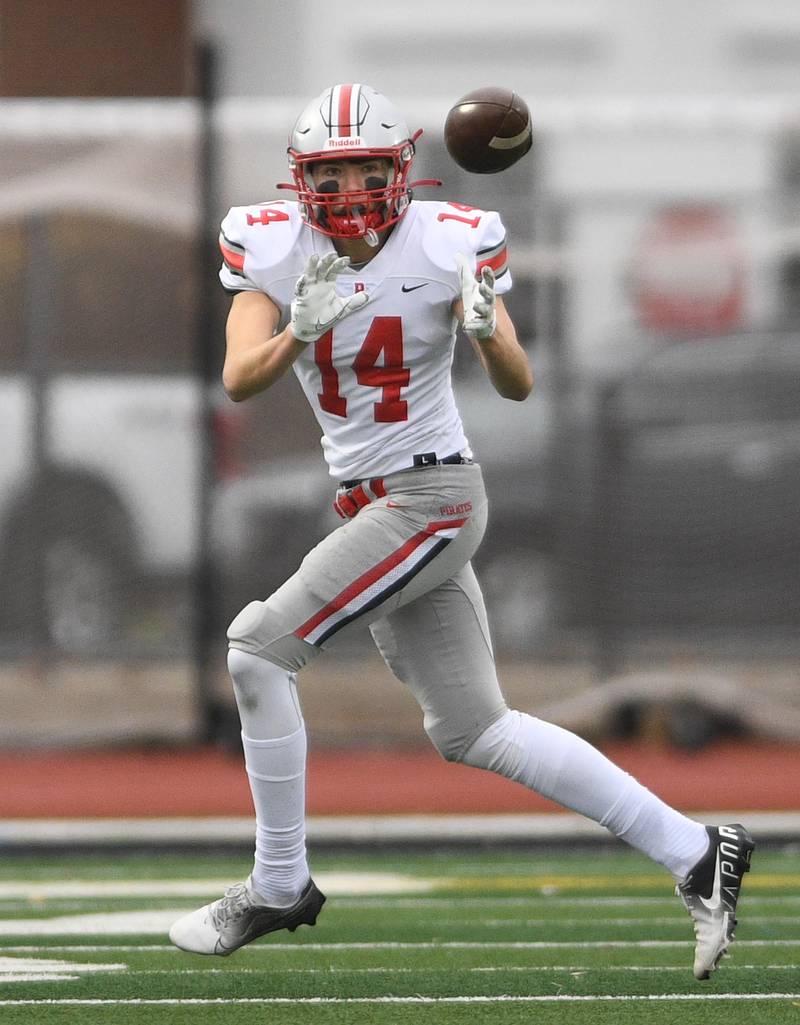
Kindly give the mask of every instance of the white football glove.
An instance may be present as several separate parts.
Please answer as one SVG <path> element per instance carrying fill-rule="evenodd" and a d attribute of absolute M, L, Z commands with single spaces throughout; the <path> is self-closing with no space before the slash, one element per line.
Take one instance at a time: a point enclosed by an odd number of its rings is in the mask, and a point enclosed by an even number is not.
<path fill-rule="evenodd" d="M 290 326 L 295 338 L 305 343 L 314 342 L 345 316 L 360 308 L 370 300 L 366 292 L 357 292 L 346 298 L 339 297 L 335 290 L 336 277 L 350 264 L 350 257 L 338 257 L 334 252 L 321 257 L 313 253 L 309 258 L 304 271 L 295 286 L 295 297 L 291 304 L 291 317 Z"/>
<path fill-rule="evenodd" d="M 485 340 L 492 336 L 496 330 L 495 293 L 494 287 L 495 279 L 494 273 L 490 267 L 483 267 L 480 280 L 477 280 L 470 263 L 462 253 L 457 253 L 455 258 L 460 281 L 464 314 L 463 326 L 467 333 L 480 341 Z"/>

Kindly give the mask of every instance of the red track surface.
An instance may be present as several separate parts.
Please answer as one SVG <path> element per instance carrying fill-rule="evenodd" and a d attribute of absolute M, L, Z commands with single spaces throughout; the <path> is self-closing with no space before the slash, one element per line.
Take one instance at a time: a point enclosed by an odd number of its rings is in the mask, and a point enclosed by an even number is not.
<path fill-rule="evenodd" d="M 62 818 L 250 815 L 253 809 L 241 758 L 209 749 L 6 753 L 0 756 L 0 772 L 5 783 L 0 793 L 0 815 L 5 818 Z M 307 798 L 310 814 L 497 813 L 556 810 L 556 806 L 521 787 L 486 772 L 443 762 L 435 752 L 320 751 L 310 754 Z M 614 760 L 669 803 L 684 810 L 783 810 L 800 808 L 800 747 L 765 743 L 723 743 L 693 755 L 641 745 L 606 745 L 604 750 Z"/>

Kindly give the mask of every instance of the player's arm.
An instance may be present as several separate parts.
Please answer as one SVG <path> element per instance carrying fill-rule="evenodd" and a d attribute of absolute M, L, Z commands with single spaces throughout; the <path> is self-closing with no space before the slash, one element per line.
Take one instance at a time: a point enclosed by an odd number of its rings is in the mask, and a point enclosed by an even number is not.
<path fill-rule="evenodd" d="M 275 334 L 280 318 L 280 310 L 264 292 L 247 291 L 236 296 L 227 323 L 227 350 L 222 382 L 228 395 L 236 401 L 241 401 L 268 388 L 285 373 L 307 345 L 317 340 L 343 318 L 368 302 L 370 297 L 363 291 L 345 298 L 337 295 L 335 285 L 337 276 L 350 262 L 349 257 L 339 257 L 334 253 L 320 257 L 315 254 L 310 255 L 303 273 L 296 283 L 290 323 L 282 332 Z"/>
<path fill-rule="evenodd" d="M 265 293 L 256 291 L 243 291 L 234 296 L 226 326 L 226 353 L 222 376 L 224 388 L 228 396 L 237 403 L 267 389 L 285 373 L 305 347 L 305 343 L 297 340 L 289 327 L 275 334 L 280 318 L 280 310 Z"/>
<path fill-rule="evenodd" d="M 496 295 L 494 273 L 488 265 L 482 268 L 480 278 L 476 279 L 470 261 L 461 253 L 457 253 L 456 262 L 461 288 L 461 295 L 453 304 L 454 312 L 469 336 L 484 369 L 498 393 L 505 398 L 522 402 L 530 393 L 533 386 L 533 375 L 526 353 L 518 341 L 514 325 L 501 298 Z"/>
<path fill-rule="evenodd" d="M 480 340 L 468 333 L 473 347 L 483 367 L 496 391 L 504 398 L 522 402 L 531 392 L 534 381 L 532 369 L 525 351 L 518 341 L 515 327 L 501 297 L 495 297 L 496 324 L 494 332 L 487 338 Z M 463 304 L 461 308 L 461 315 L 459 319 L 463 322 Z"/>

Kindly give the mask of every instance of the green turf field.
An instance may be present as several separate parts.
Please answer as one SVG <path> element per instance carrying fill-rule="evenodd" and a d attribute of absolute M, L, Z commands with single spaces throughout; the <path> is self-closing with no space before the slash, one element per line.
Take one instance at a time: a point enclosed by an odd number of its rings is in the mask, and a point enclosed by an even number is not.
<path fill-rule="evenodd" d="M 634 854 L 614 849 L 592 854 L 508 853 L 314 857 L 314 875 L 329 899 L 317 927 L 261 940 L 226 959 L 187 955 L 170 947 L 165 932 L 174 916 L 219 895 L 226 884 L 247 875 L 247 859 L 159 857 L 76 858 L 69 860 L 0 859 L 0 1019 L 5 1025 L 192 1024 L 275 1022 L 281 1025 L 509 1023 L 569 1023 L 575 1025 L 697 1023 L 800 1023 L 800 857 L 795 853 L 758 851 L 740 903 L 740 925 L 732 954 L 709 983 L 693 980 L 691 926 L 665 875 Z"/>

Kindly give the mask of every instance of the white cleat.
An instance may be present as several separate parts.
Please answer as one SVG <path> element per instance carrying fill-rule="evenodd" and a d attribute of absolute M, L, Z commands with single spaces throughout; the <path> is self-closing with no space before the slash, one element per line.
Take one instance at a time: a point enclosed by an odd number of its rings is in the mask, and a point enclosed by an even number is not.
<path fill-rule="evenodd" d="M 747 830 L 738 824 L 706 827 L 710 840 L 709 850 L 690 872 L 685 881 L 676 887 L 676 893 L 683 901 L 693 920 L 696 941 L 693 973 L 698 980 L 708 979 L 717 966 L 733 940 L 737 921 L 735 913 L 743 876 L 749 870 L 754 841 Z"/>
<path fill-rule="evenodd" d="M 225 956 L 260 936 L 284 928 L 292 932 L 301 924 L 314 925 L 325 898 L 311 879 L 296 902 L 288 908 L 272 908 L 265 904 L 256 891 L 252 889 L 249 881 L 231 886 L 220 899 L 178 919 L 169 930 L 169 938 L 173 944 L 183 950 L 193 953 Z"/>

